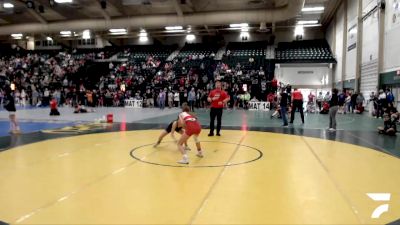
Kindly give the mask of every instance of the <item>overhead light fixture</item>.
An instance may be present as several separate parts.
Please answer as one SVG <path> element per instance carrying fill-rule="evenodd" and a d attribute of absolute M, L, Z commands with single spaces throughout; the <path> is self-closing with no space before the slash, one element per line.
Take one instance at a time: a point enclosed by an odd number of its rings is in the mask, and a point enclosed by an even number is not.
<path fill-rule="evenodd" d="M 188 32 L 185 30 L 167 30 L 164 32 L 171 33 L 175 33 Z"/>
<path fill-rule="evenodd" d="M 296 37 L 299 36 L 303 36 L 304 34 L 304 27 L 301 25 L 297 25 L 295 28 L 295 32 L 294 32 Z"/>
<path fill-rule="evenodd" d="M 11 3 L 3 3 L 3 8 L 14 8 L 14 5 Z"/>
<path fill-rule="evenodd" d="M 319 7 L 306 7 L 302 9 L 302 12 L 313 12 L 320 11 L 324 11 L 325 7 L 321 6 Z"/>
<path fill-rule="evenodd" d="M 128 33 L 126 32 L 114 32 L 109 34 L 113 35 L 125 35 Z"/>
<path fill-rule="evenodd" d="M 114 33 L 128 32 L 127 31 L 127 30 L 123 28 L 119 28 L 115 29 L 109 29 L 109 32 Z"/>
<path fill-rule="evenodd" d="M 66 3 L 71 3 L 74 1 L 72 0 L 53 0 L 57 3 L 61 3 L 59 4 Z"/>
<path fill-rule="evenodd" d="M 138 36 L 141 37 L 147 37 L 148 35 L 148 33 L 142 32 L 140 32 Z"/>
<path fill-rule="evenodd" d="M 60 34 L 63 35 L 70 35 L 73 33 L 70 31 L 60 31 Z"/>
<path fill-rule="evenodd" d="M 181 30 L 184 28 L 181 26 L 168 26 L 164 28 L 167 30 Z"/>
<path fill-rule="evenodd" d="M 189 34 L 187 35 L 186 36 L 186 40 L 189 41 L 194 41 L 196 38 L 194 34 Z"/>
<path fill-rule="evenodd" d="M 24 35 L 21 33 L 14 33 L 16 34 L 12 34 L 10 35 L 14 38 L 21 37 Z"/>
<path fill-rule="evenodd" d="M 31 9 L 35 9 L 35 6 L 33 1 L 29 0 L 25 2 L 27 3 L 26 4 L 27 8 Z"/>
<path fill-rule="evenodd" d="M 232 28 L 238 28 L 249 27 L 249 24 L 247 23 L 242 23 L 238 24 L 230 24 L 229 26 Z"/>
<path fill-rule="evenodd" d="M 143 37 L 139 37 L 139 41 L 142 42 L 147 42 L 148 41 L 148 37 L 146 36 L 147 37 L 141 36 Z"/>
<path fill-rule="evenodd" d="M 146 30 L 145 29 L 141 29 L 140 32 L 141 33 L 146 33 Z"/>
<path fill-rule="evenodd" d="M 53 40 L 52 38 L 48 36 L 47 38 L 46 36 L 46 40 L 50 41 L 54 41 Z"/>
<path fill-rule="evenodd" d="M 241 30 L 241 32 L 248 32 L 249 30 L 249 28 L 247 27 L 242 27 Z"/>
<path fill-rule="evenodd" d="M 82 34 L 82 38 L 85 39 L 90 39 L 91 38 L 90 31 L 91 30 L 84 30 Z"/>
<path fill-rule="evenodd" d="M 300 20 L 302 21 L 298 21 L 297 24 L 300 25 L 308 25 L 313 24 L 317 24 L 320 22 L 317 20 Z"/>
<path fill-rule="evenodd" d="M 241 32 L 240 35 L 240 37 L 248 37 L 249 36 L 249 32 Z"/>

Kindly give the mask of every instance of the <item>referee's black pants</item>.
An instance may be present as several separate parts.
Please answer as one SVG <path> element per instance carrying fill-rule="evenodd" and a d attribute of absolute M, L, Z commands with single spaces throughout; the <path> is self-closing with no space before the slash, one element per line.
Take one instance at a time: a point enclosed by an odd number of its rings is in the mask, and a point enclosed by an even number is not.
<path fill-rule="evenodd" d="M 220 134 L 221 126 L 221 121 L 223 112 L 223 108 L 211 108 L 210 115 L 210 134 L 214 134 L 214 123 L 216 116 L 217 118 L 217 134 Z"/>
<path fill-rule="evenodd" d="M 294 123 L 293 122 L 295 118 L 295 115 L 296 109 L 299 109 L 301 117 L 302 123 L 304 123 L 304 119 L 303 106 L 303 101 L 301 100 L 293 100 L 293 107 L 292 107 L 290 123 Z"/>

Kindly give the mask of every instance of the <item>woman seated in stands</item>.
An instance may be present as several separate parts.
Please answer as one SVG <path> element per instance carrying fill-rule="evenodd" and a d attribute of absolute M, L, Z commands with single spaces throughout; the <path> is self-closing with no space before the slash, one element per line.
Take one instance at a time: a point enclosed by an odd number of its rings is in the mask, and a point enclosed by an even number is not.
<path fill-rule="evenodd" d="M 384 114 L 384 126 L 382 127 L 378 127 L 378 130 L 379 134 L 385 134 L 391 136 L 395 136 L 397 131 L 396 124 L 396 122 L 395 122 L 397 119 L 395 114 L 393 114 L 393 117 L 391 117 L 387 114 Z"/>

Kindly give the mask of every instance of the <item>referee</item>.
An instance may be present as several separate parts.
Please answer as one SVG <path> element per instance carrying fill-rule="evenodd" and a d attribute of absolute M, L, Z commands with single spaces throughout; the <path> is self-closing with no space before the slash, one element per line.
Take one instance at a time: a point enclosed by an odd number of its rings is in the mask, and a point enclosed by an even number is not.
<path fill-rule="evenodd" d="M 304 124 L 304 120 L 303 105 L 303 96 L 299 90 L 298 89 L 294 89 L 296 90 L 292 93 L 292 103 L 291 118 L 290 122 L 292 125 L 295 118 L 295 114 L 297 108 L 300 112 L 302 123 L 303 124 Z"/>
<path fill-rule="evenodd" d="M 212 103 L 211 104 L 210 119 L 210 132 L 207 136 L 214 136 L 214 123 L 216 116 L 217 118 L 217 131 L 216 135 L 220 137 L 221 123 L 222 115 L 224 106 L 230 99 L 229 95 L 224 91 L 221 88 L 221 82 L 217 80 L 215 84 L 216 88 L 214 90 L 210 91 L 208 98 L 208 102 Z"/>

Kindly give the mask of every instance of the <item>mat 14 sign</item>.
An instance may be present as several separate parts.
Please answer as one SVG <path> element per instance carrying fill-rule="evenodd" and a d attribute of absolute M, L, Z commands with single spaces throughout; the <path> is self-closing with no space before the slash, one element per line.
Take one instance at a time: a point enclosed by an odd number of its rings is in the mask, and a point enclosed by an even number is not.
<path fill-rule="evenodd" d="M 270 111 L 270 102 L 258 102 L 250 101 L 249 104 L 249 110 L 262 111 Z"/>
<path fill-rule="evenodd" d="M 142 108 L 142 100 L 128 99 L 129 100 L 125 100 L 125 108 Z"/>

